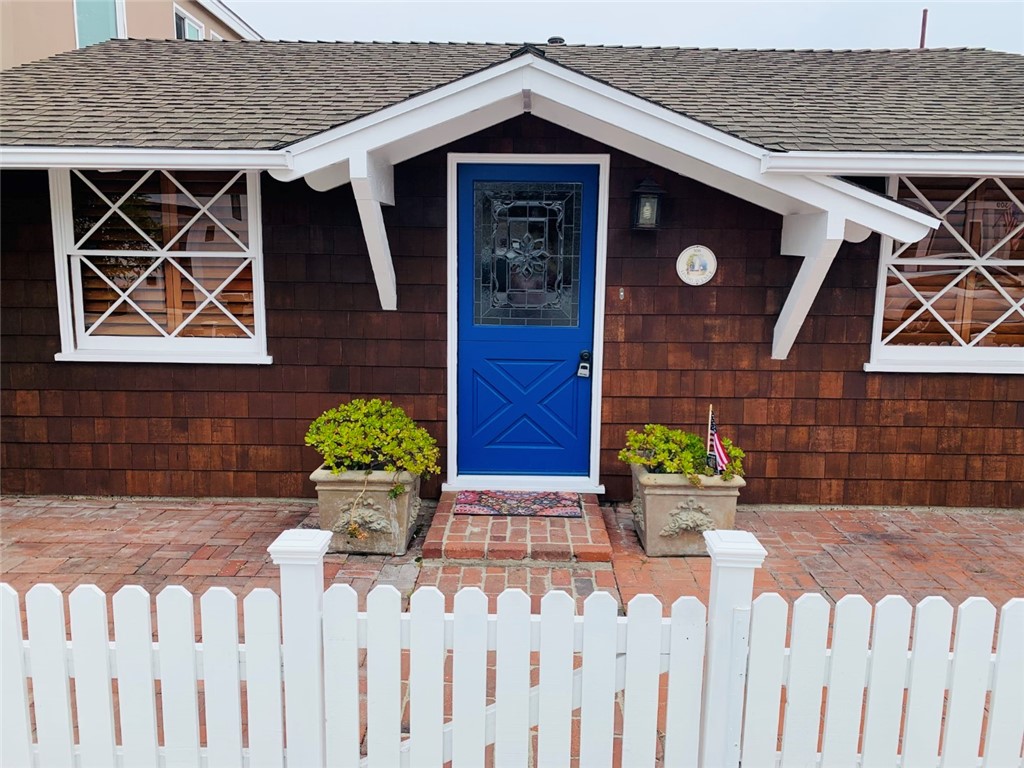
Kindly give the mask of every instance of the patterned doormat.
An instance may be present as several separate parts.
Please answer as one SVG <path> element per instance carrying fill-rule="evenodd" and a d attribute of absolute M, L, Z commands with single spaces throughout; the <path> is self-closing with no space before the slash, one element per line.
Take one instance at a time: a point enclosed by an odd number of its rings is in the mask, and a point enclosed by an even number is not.
<path fill-rule="evenodd" d="M 458 491 L 454 511 L 455 515 L 560 517 L 577 518 L 582 517 L 582 510 L 580 494 L 573 492 L 484 491 Z"/>

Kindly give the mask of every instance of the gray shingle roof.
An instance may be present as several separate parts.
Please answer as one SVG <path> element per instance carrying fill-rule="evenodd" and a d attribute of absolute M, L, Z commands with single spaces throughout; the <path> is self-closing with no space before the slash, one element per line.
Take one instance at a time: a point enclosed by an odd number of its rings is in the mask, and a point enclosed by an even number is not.
<path fill-rule="evenodd" d="M 279 148 L 508 59 L 518 44 L 272 42 L 268 41 L 214 42 L 116 40 L 8 70 L 0 78 L 0 143 L 5 145 L 252 149 Z M 540 45 L 547 59 L 770 150 L 1024 152 L 1024 56 L 978 49 L 826 51 L 737 50 Z"/>

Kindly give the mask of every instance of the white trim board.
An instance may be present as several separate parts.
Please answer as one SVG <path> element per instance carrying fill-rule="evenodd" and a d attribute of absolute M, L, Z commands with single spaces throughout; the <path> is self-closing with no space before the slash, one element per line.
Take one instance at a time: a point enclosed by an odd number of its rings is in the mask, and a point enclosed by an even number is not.
<path fill-rule="evenodd" d="M 285 150 L 205 150 L 124 148 L 112 147 L 63 147 L 7 146 L 0 148 L 0 167 L 7 169 L 73 169 L 106 170 L 145 170 L 156 169 L 179 170 L 257 170 L 286 169 L 291 167 L 291 157 Z"/>
<path fill-rule="evenodd" d="M 996 153 L 835 152 L 827 151 L 794 151 L 790 152 L 773 152 L 763 155 L 761 163 L 762 173 L 786 174 L 886 176 L 893 174 L 917 176 L 1016 177 L 1024 176 L 1024 154 Z"/>
<path fill-rule="evenodd" d="M 442 490 L 506 490 L 573 491 L 581 493 L 605 493 L 599 479 L 600 469 L 601 413 L 603 367 L 610 157 L 603 154 L 484 154 L 450 153 L 447 164 L 448 203 L 447 272 L 447 482 L 442 485 Z M 597 165 L 599 170 L 595 252 L 594 321 L 592 355 L 592 366 L 590 471 L 587 476 L 459 475 L 457 466 L 458 446 L 458 393 L 457 388 L 458 342 L 458 209 L 457 170 L 461 163 L 545 164 Z"/>
<path fill-rule="evenodd" d="M 221 0 L 195 0 L 199 5 L 245 40 L 260 40 L 265 39 L 253 27 Z"/>

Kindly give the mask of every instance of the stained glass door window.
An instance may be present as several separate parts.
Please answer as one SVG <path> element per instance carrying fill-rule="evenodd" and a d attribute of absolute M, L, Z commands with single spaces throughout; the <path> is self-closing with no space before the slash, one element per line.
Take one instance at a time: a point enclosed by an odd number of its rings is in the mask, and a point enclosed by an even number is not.
<path fill-rule="evenodd" d="M 580 273 L 582 184 L 563 182 L 511 182 L 475 181 L 474 188 L 475 275 L 474 320 L 475 325 L 575 327 L 579 324 L 579 277 Z"/>

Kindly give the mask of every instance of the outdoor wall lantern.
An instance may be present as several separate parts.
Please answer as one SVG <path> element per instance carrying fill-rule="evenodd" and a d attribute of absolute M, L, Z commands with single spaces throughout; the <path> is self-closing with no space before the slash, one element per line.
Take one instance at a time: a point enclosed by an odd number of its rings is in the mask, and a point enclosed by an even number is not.
<path fill-rule="evenodd" d="M 633 191 L 633 217 L 632 228 L 640 230 L 653 230 L 659 227 L 661 219 L 661 202 L 665 191 L 648 177 L 643 180 Z"/>

